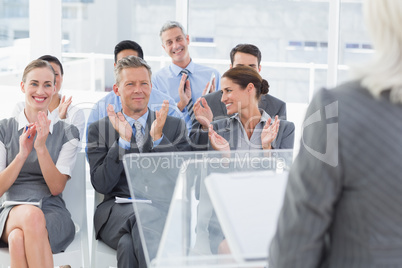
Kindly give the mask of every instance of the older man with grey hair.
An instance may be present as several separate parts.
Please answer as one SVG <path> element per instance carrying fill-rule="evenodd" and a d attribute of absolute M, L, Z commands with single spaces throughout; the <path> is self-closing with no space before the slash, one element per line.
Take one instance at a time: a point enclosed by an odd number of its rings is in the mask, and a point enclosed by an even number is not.
<path fill-rule="evenodd" d="M 215 77 L 209 90 L 209 92 L 215 91 L 215 81 L 218 88 L 220 87 L 220 75 L 217 70 L 206 66 L 194 63 L 190 56 L 189 49 L 190 39 L 184 28 L 179 22 L 173 21 L 167 21 L 162 27 L 160 31 L 160 37 L 162 42 L 162 46 L 167 54 L 171 57 L 172 61 L 169 65 L 159 71 L 153 76 L 152 81 L 154 88 L 167 94 L 175 100 L 180 111 L 186 114 L 186 122 L 194 118 L 192 107 L 194 102 L 200 97 L 207 92 L 208 86 L 212 76 Z"/>

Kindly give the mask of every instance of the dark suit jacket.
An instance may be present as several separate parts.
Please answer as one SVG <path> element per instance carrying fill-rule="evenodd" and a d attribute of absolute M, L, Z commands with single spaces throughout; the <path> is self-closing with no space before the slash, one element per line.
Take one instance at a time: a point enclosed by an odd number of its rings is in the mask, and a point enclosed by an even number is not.
<path fill-rule="evenodd" d="M 131 141 L 131 148 L 128 150 L 121 148 L 118 144 L 119 135 L 110 122 L 108 117 L 104 118 L 89 125 L 88 138 L 88 157 L 90 168 L 91 182 L 95 190 L 100 193 L 104 194 L 105 198 L 103 202 L 99 205 L 95 213 L 95 227 L 96 235 L 107 220 L 114 202 L 106 202 L 116 197 L 114 196 L 130 197 L 130 193 L 122 161 L 124 155 L 130 153 L 140 153 L 136 144 L 134 134 Z M 174 117 L 168 116 L 163 129 L 163 138 L 160 144 L 152 149 L 152 139 L 149 133 L 152 122 L 155 120 L 155 112 L 150 110 L 148 115 L 145 133 L 146 133 L 146 141 L 143 148 L 143 153 L 181 151 L 191 150 L 187 140 L 187 130 L 184 121 Z"/>
<path fill-rule="evenodd" d="M 259 108 L 260 108 L 267 112 L 271 117 L 278 115 L 279 119 L 283 119 L 286 120 L 286 103 L 277 98 L 274 97 L 268 94 L 261 96 L 259 104 Z M 221 101 L 223 90 L 219 90 L 212 93 L 206 94 L 208 95 L 203 96 L 206 100 L 212 111 L 213 115 L 213 121 L 227 117 L 228 117 L 227 110 L 225 106 Z"/>
<path fill-rule="evenodd" d="M 237 141 L 238 137 L 238 133 L 240 129 L 240 122 L 233 117 L 230 117 L 211 122 L 215 131 L 229 142 L 231 150 L 236 150 Z M 293 123 L 285 120 L 281 120 L 278 132 L 276 139 L 272 143 L 272 149 L 293 149 L 294 143 L 294 137 L 295 127 Z M 200 150 L 211 149 L 209 144 L 208 131 L 197 130 L 192 131 L 191 140 L 195 149 L 196 150 Z"/>
<path fill-rule="evenodd" d="M 376 98 L 360 85 L 360 81 L 353 81 L 331 90 L 320 90 L 313 99 L 307 111 L 299 153 L 291 167 L 282 210 L 279 217 L 276 234 L 273 239 L 270 249 L 270 262 L 269 267 L 278 268 L 324 267 L 335 268 L 402 267 L 402 215 L 401 211 L 402 201 L 402 105 L 392 103 L 389 99 L 389 91 Z"/>

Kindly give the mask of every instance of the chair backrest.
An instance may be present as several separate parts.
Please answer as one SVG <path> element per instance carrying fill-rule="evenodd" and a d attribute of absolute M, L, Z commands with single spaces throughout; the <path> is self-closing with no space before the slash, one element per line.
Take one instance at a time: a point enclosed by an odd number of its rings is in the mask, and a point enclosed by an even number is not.
<path fill-rule="evenodd" d="M 83 224 L 87 225 L 86 200 L 86 182 L 85 178 L 86 172 L 86 166 L 85 152 L 78 152 L 76 163 L 72 173 L 71 179 L 67 183 L 65 188 L 63 192 L 63 198 L 66 204 L 67 209 L 70 211 L 73 220 L 77 227 L 82 228 Z"/>
<path fill-rule="evenodd" d="M 102 241 L 96 239 L 95 231 L 93 229 L 92 239 L 91 268 L 111 268 L 117 267 L 116 251 L 107 245 Z M 94 212 L 97 207 L 104 199 L 104 195 L 99 193 L 94 190 Z"/>
<path fill-rule="evenodd" d="M 63 198 L 66 204 L 67 209 L 70 211 L 72 219 L 76 228 L 76 233 L 74 241 L 67 248 L 65 252 L 53 255 L 55 265 L 60 265 L 69 264 L 73 267 L 90 267 L 88 231 L 87 221 L 86 192 L 86 159 L 85 152 L 81 151 L 77 155 L 76 163 L 72 172 L 71 178 L 67 183 L 63 193 Z"/>

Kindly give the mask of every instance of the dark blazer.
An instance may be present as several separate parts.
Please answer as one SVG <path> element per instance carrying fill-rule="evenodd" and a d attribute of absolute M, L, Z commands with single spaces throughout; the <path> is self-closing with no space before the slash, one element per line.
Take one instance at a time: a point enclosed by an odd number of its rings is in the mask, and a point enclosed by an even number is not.
<path fill-rule="evenodd" d="M 269 267 L 278 268 L 324 267 L 333 268 L 401 267 L 402 261 L 402 164 L 402 105 L 392 103 L 389 99 L 389 91 L 376 98 L 360 85 L 360 81 L 352 81 L 331 90 L 320 90 L 313 99 L 307 111 L 299 153 L 291 167 L 283 205 L 278 222 L 277 232 L 272 241 L 269 257 Z"/>
<path fill-rule="evenodd" d="M 241 123 L 233 117 L 230 117 L 211 122 L 215 131 L 229 142 L 231 150 L 236 150 L 237 140 L 239 131 L 241 127 L 240 125 Z M 278 132 L 276 139 L 272 143 L 272 149 L 293 149 L 294 143 L 294 137 L 295 127 L 293 123 L 285 120 L 281 120 Z M 195 150 L 202 150 L 211 149 L 208 136 L 208 132 L 200 129 L 192 131 L 191 141 Z"/>
<path fill-rule="evenodd" d="M 96 235 L 108 219 L 111 208 L 115 202 L 107 202 L 108 200 L 113 199 L 117 196 L 126 197 L 130 197 L 130 193 L 122 161 L 124 155 L 131 153 L 140 153 L 136 144 L 134 134 L 131 141 L 131 148 L 127 150 L 121 148 L 118 144 L 119 135 L 110 122 L 108 116 L 102 119 L 93 123 L 89 126 L 88 137 L 88 157 L 90 168 L 91 182 L 95 190 L 105 196 L 104 200 L 98 207 L 94 218 Z M 146 137 L 146 141 L 143 147 L 143 153 L 158 152 L 186 151 L 191 149 L 187 140 L 187 129 L 183 120 L 169 116 L 168 115 L 163 129 L 163 138 L 160 144 L 152 149 L 152 139 L 149 133 L 152 122 L 155 120 L 155 112 L 149 110 L 145 132 Z"/>
<path fill-rule="evenodd" d="M 270 95 L 266 94 L 261 96 L 259 104 L 259 108 L 263 109 L 265 111 L 272 117 L 278 115 L 279 119 L 283 119 L 286 120 L 286 103 L 281 100 Z M 208 95 L 203 96 L 206 100 L 213 113 L 213 121 L 227 117 L 228 117 L 227 110 L 224 103 L 221 102 L 222 94 L 222 90 L 219 90 L 212 93 L 206 94 Z"/>

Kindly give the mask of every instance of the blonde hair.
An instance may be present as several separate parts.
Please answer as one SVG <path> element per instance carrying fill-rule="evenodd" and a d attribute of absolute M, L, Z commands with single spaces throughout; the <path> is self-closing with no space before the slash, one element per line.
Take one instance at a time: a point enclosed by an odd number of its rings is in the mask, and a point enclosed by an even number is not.
<path fill-rule="evenodd" d="M 56 82 L 56 79 L 54 70 L 50 63 L 47 61 L 39 59 L 35 60 L 34 60 L 27 65 L 24 70 L 22 78 L 22 82 L 26 83 L 26 78 L 29 73 L 33 70 L 39 68 L 48 68 L 53 73 L 54 79 L 53 84 L 57 83 Z"/>
<path fill-rule="evenodd" d="M 372 62 L 354 70 L 356 75 L 361 81 L 362 86 L 366 87 L 377 99 L 385 90 L 390 90 L 390 100 L 394 103 L 402 103 L 402 32 L 399 27 L 402 21 L 402 0 L 366 0 L 363 7 L 365 22 L 371 35 L 375 52 L 374 58 Z"/>

